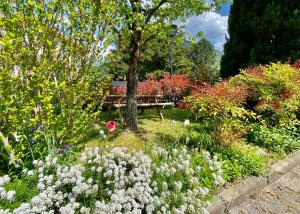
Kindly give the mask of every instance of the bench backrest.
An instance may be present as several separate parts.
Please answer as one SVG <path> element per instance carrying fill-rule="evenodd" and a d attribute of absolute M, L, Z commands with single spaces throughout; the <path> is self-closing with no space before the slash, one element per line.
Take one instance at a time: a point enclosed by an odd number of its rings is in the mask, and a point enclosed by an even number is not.
<path fill-rule="evenodd" d="M 161 95 L 138 95 L 137 98 L 137 102 L 140 103 L 157 103 L 162 102 L 163 96 Z M 106 102 L 120 104 L 126 103 L 126 96 L 122 95 L 108 95 L 106 98 Z"/>

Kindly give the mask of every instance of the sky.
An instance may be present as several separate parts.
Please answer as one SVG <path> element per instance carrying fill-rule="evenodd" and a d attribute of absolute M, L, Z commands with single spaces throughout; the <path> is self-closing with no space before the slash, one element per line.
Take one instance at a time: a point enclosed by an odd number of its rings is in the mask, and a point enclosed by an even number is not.
<path fill-rule="evenodd" d="M 204 33 L 204 37 L 210 41 L 217 50 L 223 51 L 223 47 L 225 43 L 225 34 L 227 34 L 228 20 L 229 13 L 230 9 L 230 3 L 227 3 L 222 6 L 220 11 L 216 12 L 210 11 L 212 12 L 207 12 L 199 16 L 192 16 L 188 21 L 186 24 L 185 30 L 191 34 L 194 35 L 201 31 Z"/>

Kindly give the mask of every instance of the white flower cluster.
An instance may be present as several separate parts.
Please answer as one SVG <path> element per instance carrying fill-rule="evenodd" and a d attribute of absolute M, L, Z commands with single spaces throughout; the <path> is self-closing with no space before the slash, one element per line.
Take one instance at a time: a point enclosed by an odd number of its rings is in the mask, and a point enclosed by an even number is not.
<path fill-rule="evenodd" d="M 84 172 L 85 168 L 81 165 L 65 166 L 57 164 L 57 157 L 53 158 L 50 156 L 48 156 L 45 162 L 40 161 L 36 161 L 33 163 L 37 166 L 37 170 L 39 173 L 39 175 L 37 187 L 40 193 L 32 199 L 29 203 L 24 203 L 19 206 L 13 213 L 43 213 L 41 212 L 50 213 L 75 213 L 80 206 L 79 200 L 78 199 L 82 197 L 87 198 L 92 195 L 99 191 L 98 185 L 94 184 L 84 177 Z"/>
<path fill-rule="evenodd" d="M 22 171 L 23 174 L 29 176 L 30 177 L 34 176 L 34 172 L 35 174 L 34 170 L 29 170 L 26 168 L 25 167 Z"/>
<path fill-rule="evenodd" d="M 15 191 L 6 191 L 4 187 L 3 187 L 6 183 L 10 182 L 11 179 L 10 178 L 8 175 L 4 175 L 6 176 L 0 177 L 0 200 L 4 200 L 13 201 L 15 197 Z"/>
<path fill-rule="evenodd" d="M 189 119 L 185 119 L 185 120 L 183 124 L 185 127 L 190 126 L 190 120 Z"/>
<path fill-rule="evenodd" d="M 147 213 L 153 213 L 155 206 L 153 195 L 153 191 L 150 186 L 152 174 L 151 169 L 151 158 L 139 152 L 133 154 L 127 153 L 125 148 L 115 148 L 109 153 L 102 155 L 99 152 L 99 148 L 94 148 L 93 150 L 89 150 L 81 156 L 81 161 L 87 161 L 89 168 L 96 173 L 101 173 L 103 177 L 102 178 L 105 183 L 105 187 L 104 191 L 108 193 L 109 202 L 99 201 L 96 202 L 95 213 L 143 213 L 144 210 Z"/>
<path fill-rule="evenodd" d="M 220 185 L 224 185 L 225 182 L 221 175 L 222 175 L 223 172 L 221 163 L 217 161 L 217 156 L 214 156 L 212 160 L 211 157 L 210 153 L 206 151 L 202 151 L 202 155 L 205 159 L 209 165 L 209 169 L 212 170 L 216 170 L 216 172 L 211 174 L 214 179 L 214 186 Z"/>
<path fill-rule="evenodd" d="M 0 210 L 0 214 L 23 213 L 21 214 L 38 213 L 64 213 L 68 214 L 77 213 L 115 214 L 128 213 L 136 214 L 147 213 L 206 213 L 207 200 L 205 196 L 209 193 L 209 188 L 200 185 L 199 174 L 203 167 L 212 167 L 211 176 L 214 180 L 215 184 L 220 183 L 222 170 L 220 164 L 206 153 L 201 156 L 207 165 L 191 167 L 193 164 L 191 158 L 186 149 L 179 150 L 173 149 L 170 154 L 165 149 L 158 148 L 154 153 L 162 162 L 154 164 L 149 156 L 139 152 L 130 152 L 123 148 L 115 148 L 106 153 L 103 149 L 97 148 L 85 150 L 80 157 L 81 163 L 72 165 L 60 165 L 56 157 L 48 156 L 45 161 L 34 161 L 36 175 L 38 179 L 37 187 L 39 194 L 26 203 L 22 203 L 19 207 L 14 210 Z M 0 178 L 0 187 L 10 181 L 8 175 Z M 25 170 L 24 174 L 32 177 L 35 173 Z M 176 197 L 182 199 L 174 207 L 174 201 Z M 175 180 L 181 176 L 183 179 Z"/>
<path fill-rule="evenodd" d="M 169 152 L 161 148 L 155 150 L 157 154 L 160 157 L 162 164 L 153 167 L 157 177 L 164 180 L 162 184 L 161 191 L 158 191 L 158 185 L 155 181 L 152 183 L 157 194 L 159 194 L 159 199 L 161 203 L 161 206 L 157 213 L 168 213 L 168 210 L 171 210 L 171 213 L 209 213 L 205 208 L 208 204 L 206 197 L 210 191 L 206 186 L 201 186 L 200 182 L 199 173 L 201 173 L 201 166 L 197 165 L 193 166 L 190 155 L 188 153 L 186 148 L 180 149 L 181 150 L 174 149 L 170 152 Z M 222 165 L 215 159 L 217 158 L 211 159 L 208 152 L 203 152 L 203 158 L 206 162 L 205 166 L 211 171 L 214 182 L 215 185 L 224 184 L 223 178 L 221 177 L 222 171 L 217 169 Z M 182 181 L 175 181 L 174 184 L 169 185 L 168 181 L 178 177 L 182 177 L 190 183 L 184 190 Z M 182 203 L 177 207 L 170 208 L 170 203 L 174 204 L 174 200 L 181 197 Z"/>

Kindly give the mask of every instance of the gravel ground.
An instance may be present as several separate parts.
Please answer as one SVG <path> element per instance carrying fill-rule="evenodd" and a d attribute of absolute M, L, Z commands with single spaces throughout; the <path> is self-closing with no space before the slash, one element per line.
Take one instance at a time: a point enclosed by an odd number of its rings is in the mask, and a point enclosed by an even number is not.
<path fill-rule="evenodd" d="M 282 177 L 276 182 L 270 185 L 265 188 L 260 192 L 252 196 L 237 207 L 231 209 L 228 213 L 233 214 L 295 214 L 300 214 L 300 164 L 290 172 Z"/>

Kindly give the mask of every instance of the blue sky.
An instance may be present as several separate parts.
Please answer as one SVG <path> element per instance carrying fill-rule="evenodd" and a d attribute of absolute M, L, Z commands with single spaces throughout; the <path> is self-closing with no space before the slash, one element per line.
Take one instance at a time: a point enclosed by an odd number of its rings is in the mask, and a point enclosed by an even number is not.
<path fill-rule="evenodd" d="M 228 16 L 230 11 L 230 5 L 232 4 L 228 3 L 227 4 L 223 4 L 221 9 L 218 13 L 223 16 Z"/>
<path fill-rule="evenodd" d="M 228 21 L 228 17 L 230 9 L 230 3 L 229 3 L 222 5 L 221 10 L 217 12 L 212 11 L 208 12 L 205 13 L 199 16 L 192 16 L 188 21 L 186 24 L 185 30 L 191 34 L 196 35 L 199 31 L 203 32 L 205 37 L 212 43 L 215 48 L 222 51 L 223 50 L 223 46 L 225 42 L 225 34 L 227 34 Z"/>

